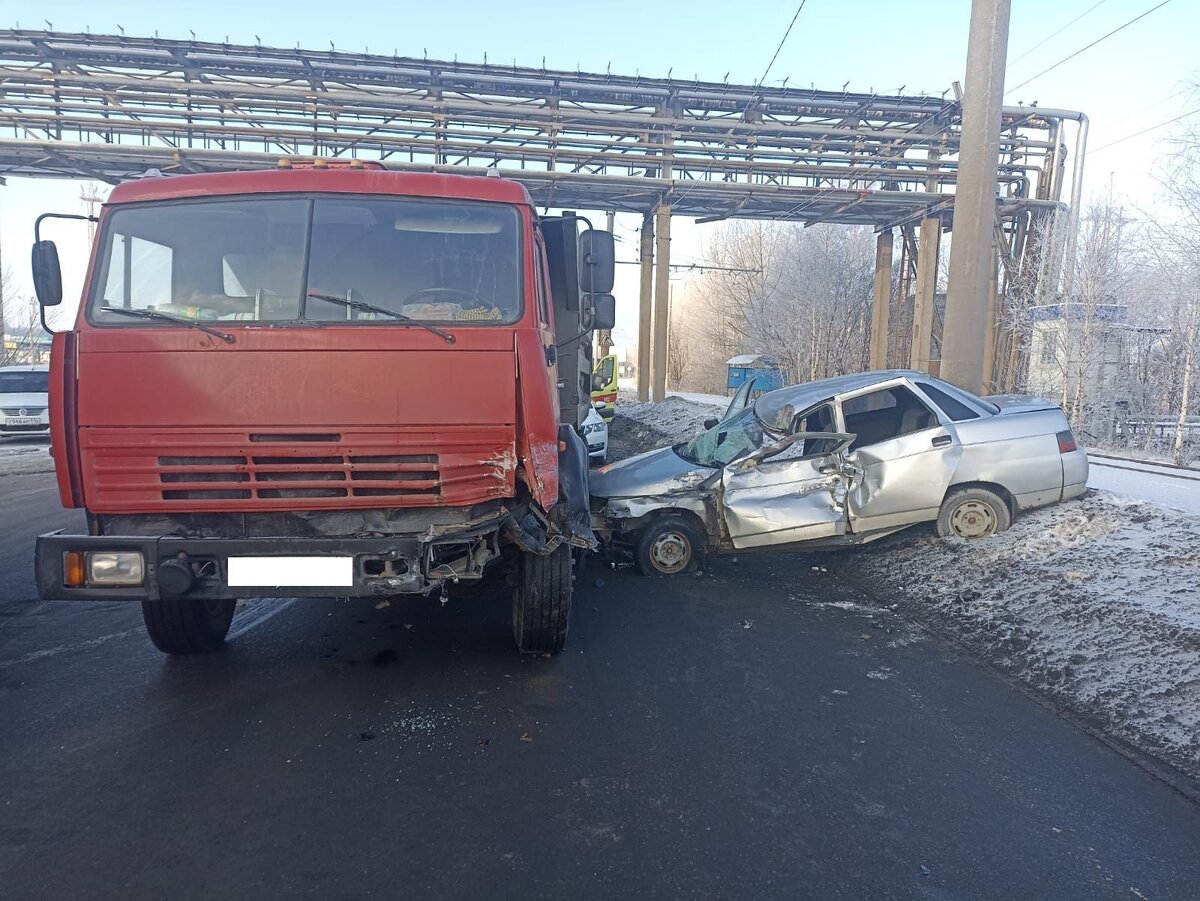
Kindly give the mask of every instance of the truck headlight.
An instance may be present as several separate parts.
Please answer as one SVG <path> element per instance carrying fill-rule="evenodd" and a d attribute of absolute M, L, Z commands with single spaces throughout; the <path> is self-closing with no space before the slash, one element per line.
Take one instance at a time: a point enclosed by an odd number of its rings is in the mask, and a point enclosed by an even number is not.
<path fill-rule="evenodd" d="M 86 555 L 87 569 L 87 581 L 88 585 L 109 586 L 139 586 L 143 584 L 145 567 L 142 552 L 132 551 L 120 552 L 91 552 Z"/>

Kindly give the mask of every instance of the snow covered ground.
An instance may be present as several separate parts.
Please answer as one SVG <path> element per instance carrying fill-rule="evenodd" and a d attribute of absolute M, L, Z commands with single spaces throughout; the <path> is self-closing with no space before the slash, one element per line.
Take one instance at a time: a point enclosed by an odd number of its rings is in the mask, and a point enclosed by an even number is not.
<path fill-rule="evenodd" d="M 1089 486 L 1123 496 L 1152 502 L 1200 515 L 1200 470 L 1180 470 L 1148 462 L 1137 463 L 1121 458 L 1090 456 Z"/>
<path fill-rule="evenodd" d="M 37 439 L 0 439 L 0 477 L 6 475 L 53 471 L 53 461 L 50 456 L 48 439 L 41 438 Z"/>
<path fill-rule="evenodd" d="M 928 527 L 916 527 L 873 545 L 826 555 L 830 570 L 866 584 L 879 602 L 937 631 L 952 633 L 972 650 L 1059 705 L 1113 735 L 1163 759 L 1200 779 L 1200 514 L 1200 483 L 1155 474 L 1150 467 L 1103 459 L 1128 469 L 1092 466 L 1089 493 L 1081 499 L 1020 515 L 1010 530 L 987 541 L 969 542 L 937 539 Z M 717 406 L 671 396 L 662 405 L 642 404 L 622 395 L 617 414 L 638 429 L 643 448 L 692 436 Z"/>

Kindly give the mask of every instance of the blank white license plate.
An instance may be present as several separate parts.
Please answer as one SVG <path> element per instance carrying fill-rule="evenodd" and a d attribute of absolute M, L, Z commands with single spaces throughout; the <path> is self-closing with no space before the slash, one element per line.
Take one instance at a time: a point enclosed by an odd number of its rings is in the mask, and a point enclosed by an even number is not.
<path fill-rule="evenodd" d="M 228 557 L 228 586 L 233 587 L 302 587 L 325 588 L 352 587 L 354 583 L 353 557 L 292 557 L 273 556 L 269 557 Z"/>
<path fill-rule="evenodd" d="M 5 419 L 5 424 L 9 426 L 17 426 L 38 425 L 42 423 L 40 417 L 9 417 Z"/>

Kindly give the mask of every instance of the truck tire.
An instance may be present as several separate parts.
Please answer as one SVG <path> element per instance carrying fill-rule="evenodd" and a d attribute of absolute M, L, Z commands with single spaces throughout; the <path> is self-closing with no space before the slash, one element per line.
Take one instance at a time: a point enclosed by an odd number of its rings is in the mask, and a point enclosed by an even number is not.
<path fill-rule="evenodd" d="M 528 654 L 556 654 L 565 647 L 573 589 L 572 564 L 572 549 L 566 545 L 561 545 L 547 556 L 524 551 L 520 554 L 516 584 L 514 589 L 512 623 L 514 638 L 519 651 Z"/>
<path fill-rule="evenodd" d="M 972 487 L 952 491 L 945 499 L 940 509 L 936 524 L 937 534 L 942 537 L 952 536 L 970 540 L 986 538 L 1008 529 L 1011 524 L 1011 514 L 1007 502 L 999 494 L 984 488 Z"/>
<path fill-rule="evenodd" d="M 642 529 L 638 534 L 635 546 L 635 561 L 638 569 L 642 574 L 650 576 L 667 576 L 694 572 L 698 568 L 703 550 L 702 540 L 697 529 L 684 517 L 676 515 L 667 515 L 656 519 Z"/>
<path fill-rule="evenodd" d="M 173 655 L 182 655 L 215 651 L 222 646 L 231 624 L 236 604 L 235 599 L 219 600 L 203 600 L 183 598 L 170 598 L 142 603 L 143 616 L 147 632 L 154 645 L 162 652 Z"/>

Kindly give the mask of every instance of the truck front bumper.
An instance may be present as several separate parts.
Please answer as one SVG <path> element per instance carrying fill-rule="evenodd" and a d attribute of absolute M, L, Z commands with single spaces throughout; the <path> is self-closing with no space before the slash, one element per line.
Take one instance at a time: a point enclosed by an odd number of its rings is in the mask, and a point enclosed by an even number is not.
<path fill-rule="evenodd" d="M 445 583 L 481 579 L 488 564 L 499 557 L 498 532 L 494 529 L 428 541 L 418 537 L 356 538 L 192 538 L 129 536 L 86 536 L 51 533 L 37 538 L 35 560 L 38 589 L 41 599 L 118 600 L 154 601 L 167 597 L 214 599 L 290 596 L 380 596 L 429 593 Z M 139 584 L 106 585 L 91 580 L 90 554 L 140 554 L 141 576 Z"/>

